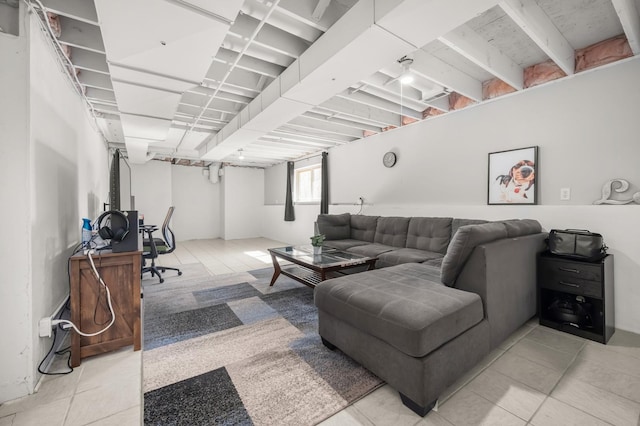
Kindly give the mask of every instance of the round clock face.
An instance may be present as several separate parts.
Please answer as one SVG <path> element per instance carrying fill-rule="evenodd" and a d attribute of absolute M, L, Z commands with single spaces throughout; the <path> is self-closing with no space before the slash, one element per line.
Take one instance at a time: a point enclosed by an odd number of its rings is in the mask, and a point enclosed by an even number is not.
<path fill-rule="evenodd" d="M 396 154 L 392 152 L 388 152 L 384 154 L 383 158 L 383 162 L 384 166 L 388 167 L 392 167 L 395 165 L 396 161 Z"/>

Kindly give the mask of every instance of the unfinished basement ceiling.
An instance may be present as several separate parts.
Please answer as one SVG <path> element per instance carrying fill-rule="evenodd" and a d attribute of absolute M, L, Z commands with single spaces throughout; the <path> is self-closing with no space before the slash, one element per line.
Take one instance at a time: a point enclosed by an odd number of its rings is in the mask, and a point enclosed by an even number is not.
<path fill-rule="evenodd" d="M 121 148 L 132 163 L 169 159 L 184 164 L 220 163 L 264 167 L 299 158 L 488 99 L 546 82 L 534 76 L 544 65 L 547 81 L 640 53 L 640 0 L 435 0 L 374 1 L 370 0 L 229 0 L 221 1 L 187 0 L 42 0 L 31 3 L 37 10 L 42 5 L 54 17 L 51 23 L 60 26 L 55 38 L 70 58 L 73 75 L 110 146 Z M 398 79 L 403 72 L 402 57 L 415 80 L 403 86 Z M 581 50 L 614 37 L 613 42 L 599 52 Z M 576 56 L 582 60 L 576 69 Z"/>

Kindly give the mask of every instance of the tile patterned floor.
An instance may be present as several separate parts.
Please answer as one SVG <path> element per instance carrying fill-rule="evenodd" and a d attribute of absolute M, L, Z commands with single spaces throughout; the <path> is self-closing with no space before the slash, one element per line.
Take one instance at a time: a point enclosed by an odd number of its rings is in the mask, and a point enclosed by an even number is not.
<path fill-rule="evenodd" d="M 618 330 L 606 346 L 540 326 L 534 318 L 519 329 L 441 396 L 437 409 L 422 419 L 403 406 L 397 393 L 387 385 L 379 389 L 323 422 L 323 426 L 359 426 L 407 425 L 416 426 L 509 425 L 561 426 L 572 425 L 640 425 L 640 335 Z M 85 359 L 72 374 L 64 376 L 48 376 L 43 379 L 36 394 L 0 405 L 0 426 L 45 425 L 135 426 L 141 424 L 141 353 L 124 348 L 115 352 Z M 198 240 L 181 242 L 174 253 L 162 257 L 160 263 L 167 266 L 201 263 L 204 267 L 193 268 L 208 274 L 217 275 L 246 271 L 271 266 L 271 260 L 266 248 L 285 245 L 271 240 L 258 238 L 243 240 Z M 145 277 L 145 283 L 154 281 L 149 277 Z"/>

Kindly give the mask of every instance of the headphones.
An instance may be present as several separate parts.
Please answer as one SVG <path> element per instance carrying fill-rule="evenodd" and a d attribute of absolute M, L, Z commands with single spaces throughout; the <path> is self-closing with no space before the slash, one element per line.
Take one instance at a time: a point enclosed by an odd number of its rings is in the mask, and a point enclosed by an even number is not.
<path fill-rule="evenodd" d="M 97 220 L 98 230 L 98 235 L 104 240 L 109 239 L 113 241 L 123 241 L 129 232 L 129 221 L 126 215 L 119 211 L 113 210 L 104 212 Z M 110 218 L 114 216 L 118 216 L 124 224 L 119 227 L 113 229 L 108 226 L 102 226 L 102 222 L 108 217 Z M 110 224 L 113 226 L 113 223 Z"/>

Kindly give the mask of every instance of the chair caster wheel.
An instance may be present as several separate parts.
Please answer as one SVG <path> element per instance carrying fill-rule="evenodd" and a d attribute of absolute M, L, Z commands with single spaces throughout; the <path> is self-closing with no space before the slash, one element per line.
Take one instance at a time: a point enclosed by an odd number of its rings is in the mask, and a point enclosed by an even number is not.
<path fill-rule="evenodd" d="M 178 276 L 182 275 L 182 272 L 180 271 L 178 271 Z"/>
<path fill-rule="evenodd" d="M 161 272 L 164 273 L 166 272 L 166 269 L 164 268 L 160 268 Z"/>
<path fill-rule="evenodd" d="M 162 283 L 164 282 L 164 279 L 160 278 L 159 282 Z"/>

